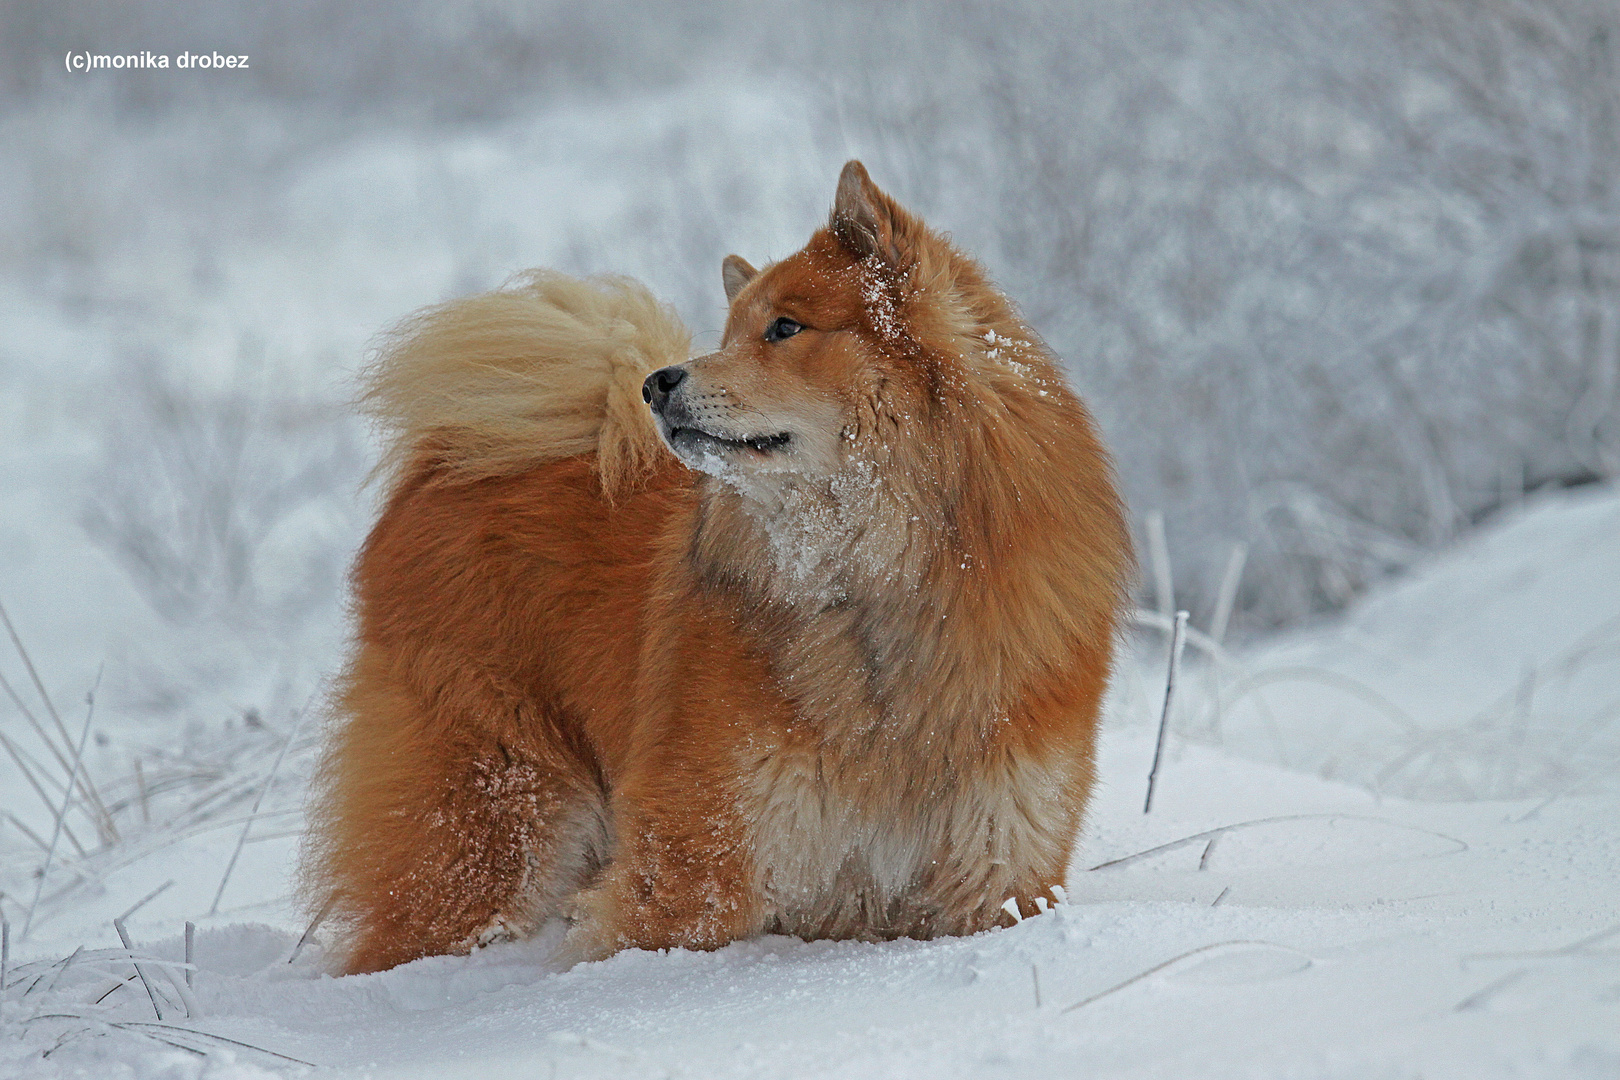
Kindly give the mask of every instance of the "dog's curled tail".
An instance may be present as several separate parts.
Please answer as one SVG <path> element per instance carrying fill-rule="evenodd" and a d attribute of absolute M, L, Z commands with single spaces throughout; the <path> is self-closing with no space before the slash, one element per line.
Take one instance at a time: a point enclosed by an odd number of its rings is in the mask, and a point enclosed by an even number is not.
<path fill-rule="evenodd" d="M 594 453 L 604 494 L 609 497 L 645 476 L 664 449 L 641 397 L 641 382 L 650 371 L 688 359 L 690 335 L 676 314 L 638 283 L 618 276 L 583 280 L 535 269 L 517 276 L 497 291 L 443 303 L 415 314 L 386 334 L 375 359 L 365 371 L 361 406 L 392 438 L 378 474 L 397 479 L 412 464 L 430 465 L 449 478 L 468 480 L 513 473 L 549 460 Z"/>

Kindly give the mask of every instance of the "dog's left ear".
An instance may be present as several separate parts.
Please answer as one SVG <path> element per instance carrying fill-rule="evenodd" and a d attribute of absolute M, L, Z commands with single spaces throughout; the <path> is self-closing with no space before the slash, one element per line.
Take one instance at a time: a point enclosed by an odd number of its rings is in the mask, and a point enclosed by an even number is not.
<path fill-rule="evenodd" d="M 758 272 L 755 268 L 740 256 L 733 254 L 727 256 L 722 262 L 722 281 L 728 303 L 734 300 L 741 290 Z"/>
<path fill-rule="evenodd" d="M 872 182 L 864 166 L 857 160 L 851 160 L 844 166 L 840 176 L 830 222 L 830 230 L 860 258 L 875 255 L 892 266 L 902 267 L 911 262 L 910 225 L 906 212 Z"/>

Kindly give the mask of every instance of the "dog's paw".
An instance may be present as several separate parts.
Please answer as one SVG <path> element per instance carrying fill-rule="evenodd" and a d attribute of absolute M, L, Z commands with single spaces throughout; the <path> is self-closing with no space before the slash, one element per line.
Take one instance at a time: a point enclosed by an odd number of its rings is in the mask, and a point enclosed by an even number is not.
<path fill-rule="evenodd" d="M 604 933 L 590 922 L 575 923 L 567 932 L 556 954 L 556 960 L 567 969 L 581 963 L 606 959 L 620 950 L 613 936 Z"/>
<path fill-rule="evenodd" d="M 469 937 L 469 949 L 480 949 L 495 943 L 515 941 L 526 935 L 502 917 L 498 916 L 485 926 Z"/>
<path fill-rule="evenodd" d="M 1067 895 L 1062 885 L 1054 885 L 1027 893 L 1020 892 L 1007 897 L 1000 906 L 997 922 L 1004 927 L 1016 925 L 1028 917 L 1044 914 L 1057 905 L 1067 902 Z"/>
<path fill-rule="evenodd" d="M 605 959 L 625 946 L 619 935 L 613 928 L 616 921 L 613 917 L 618 908 L 605 888 L 598 886 L 575 895 L 566 912 L 566 916 L 571 924 L 558 951 L 557 959 L 570 967 L 578 963 Z"/>

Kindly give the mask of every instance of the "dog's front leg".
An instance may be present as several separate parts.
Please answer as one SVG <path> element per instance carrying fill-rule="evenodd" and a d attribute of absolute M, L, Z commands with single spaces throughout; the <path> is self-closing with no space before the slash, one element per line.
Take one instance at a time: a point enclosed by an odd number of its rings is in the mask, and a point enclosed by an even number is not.
<path fill-rule="evenodd" d="M 656 756 L 614 793 L 617 850 L 600 883 L 577 896 L 573 924 L 563 947 L 563 957 L 569 963 L 604 958 L 624 948 L 709 950 L 763 930 L 764 905 L 755 882 L 751 834 L 736 797 L 736 783 L 700 762 L 676 760 L 673 754 Z"/>
<path fill-rule="evenodd" d="M 747 799 L 779 733 L 793 724 L 793 707 L 779 689 L 760 643 L 738 623 L 733 600 L 715 595 L 675 573 L 649 599 L 647 636 L 641 658 L 629 754 L 610 781 L 613 850 L 600 881 L 574 898 L 572 926 L 562 952 L 569 962 L 603 958 L 623 948 L 713 949 L 763 931 L 767 914 L 754 861 L 758 811 Z"/>

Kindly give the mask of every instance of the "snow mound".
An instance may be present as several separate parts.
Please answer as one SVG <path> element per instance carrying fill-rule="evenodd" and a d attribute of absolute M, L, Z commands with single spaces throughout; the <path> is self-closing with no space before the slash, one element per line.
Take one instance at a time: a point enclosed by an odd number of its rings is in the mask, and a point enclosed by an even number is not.
<path fill-rule="evenodd" d="M 1199 717 L 1188 721 L 1197 737 L 1264 760 L 1344 778 L 1381 792 L 1415 798 L 1449 800 L 1543 798 L 1615 784 L 1620 774 L 1620 562 L 1620 492 L 1597 485 L 1537 498 L 1432 559 L 1422 571 L 1353 606 L 1344 616 L 1312 631 L 1292 634 L 1220 667 Z"/>

